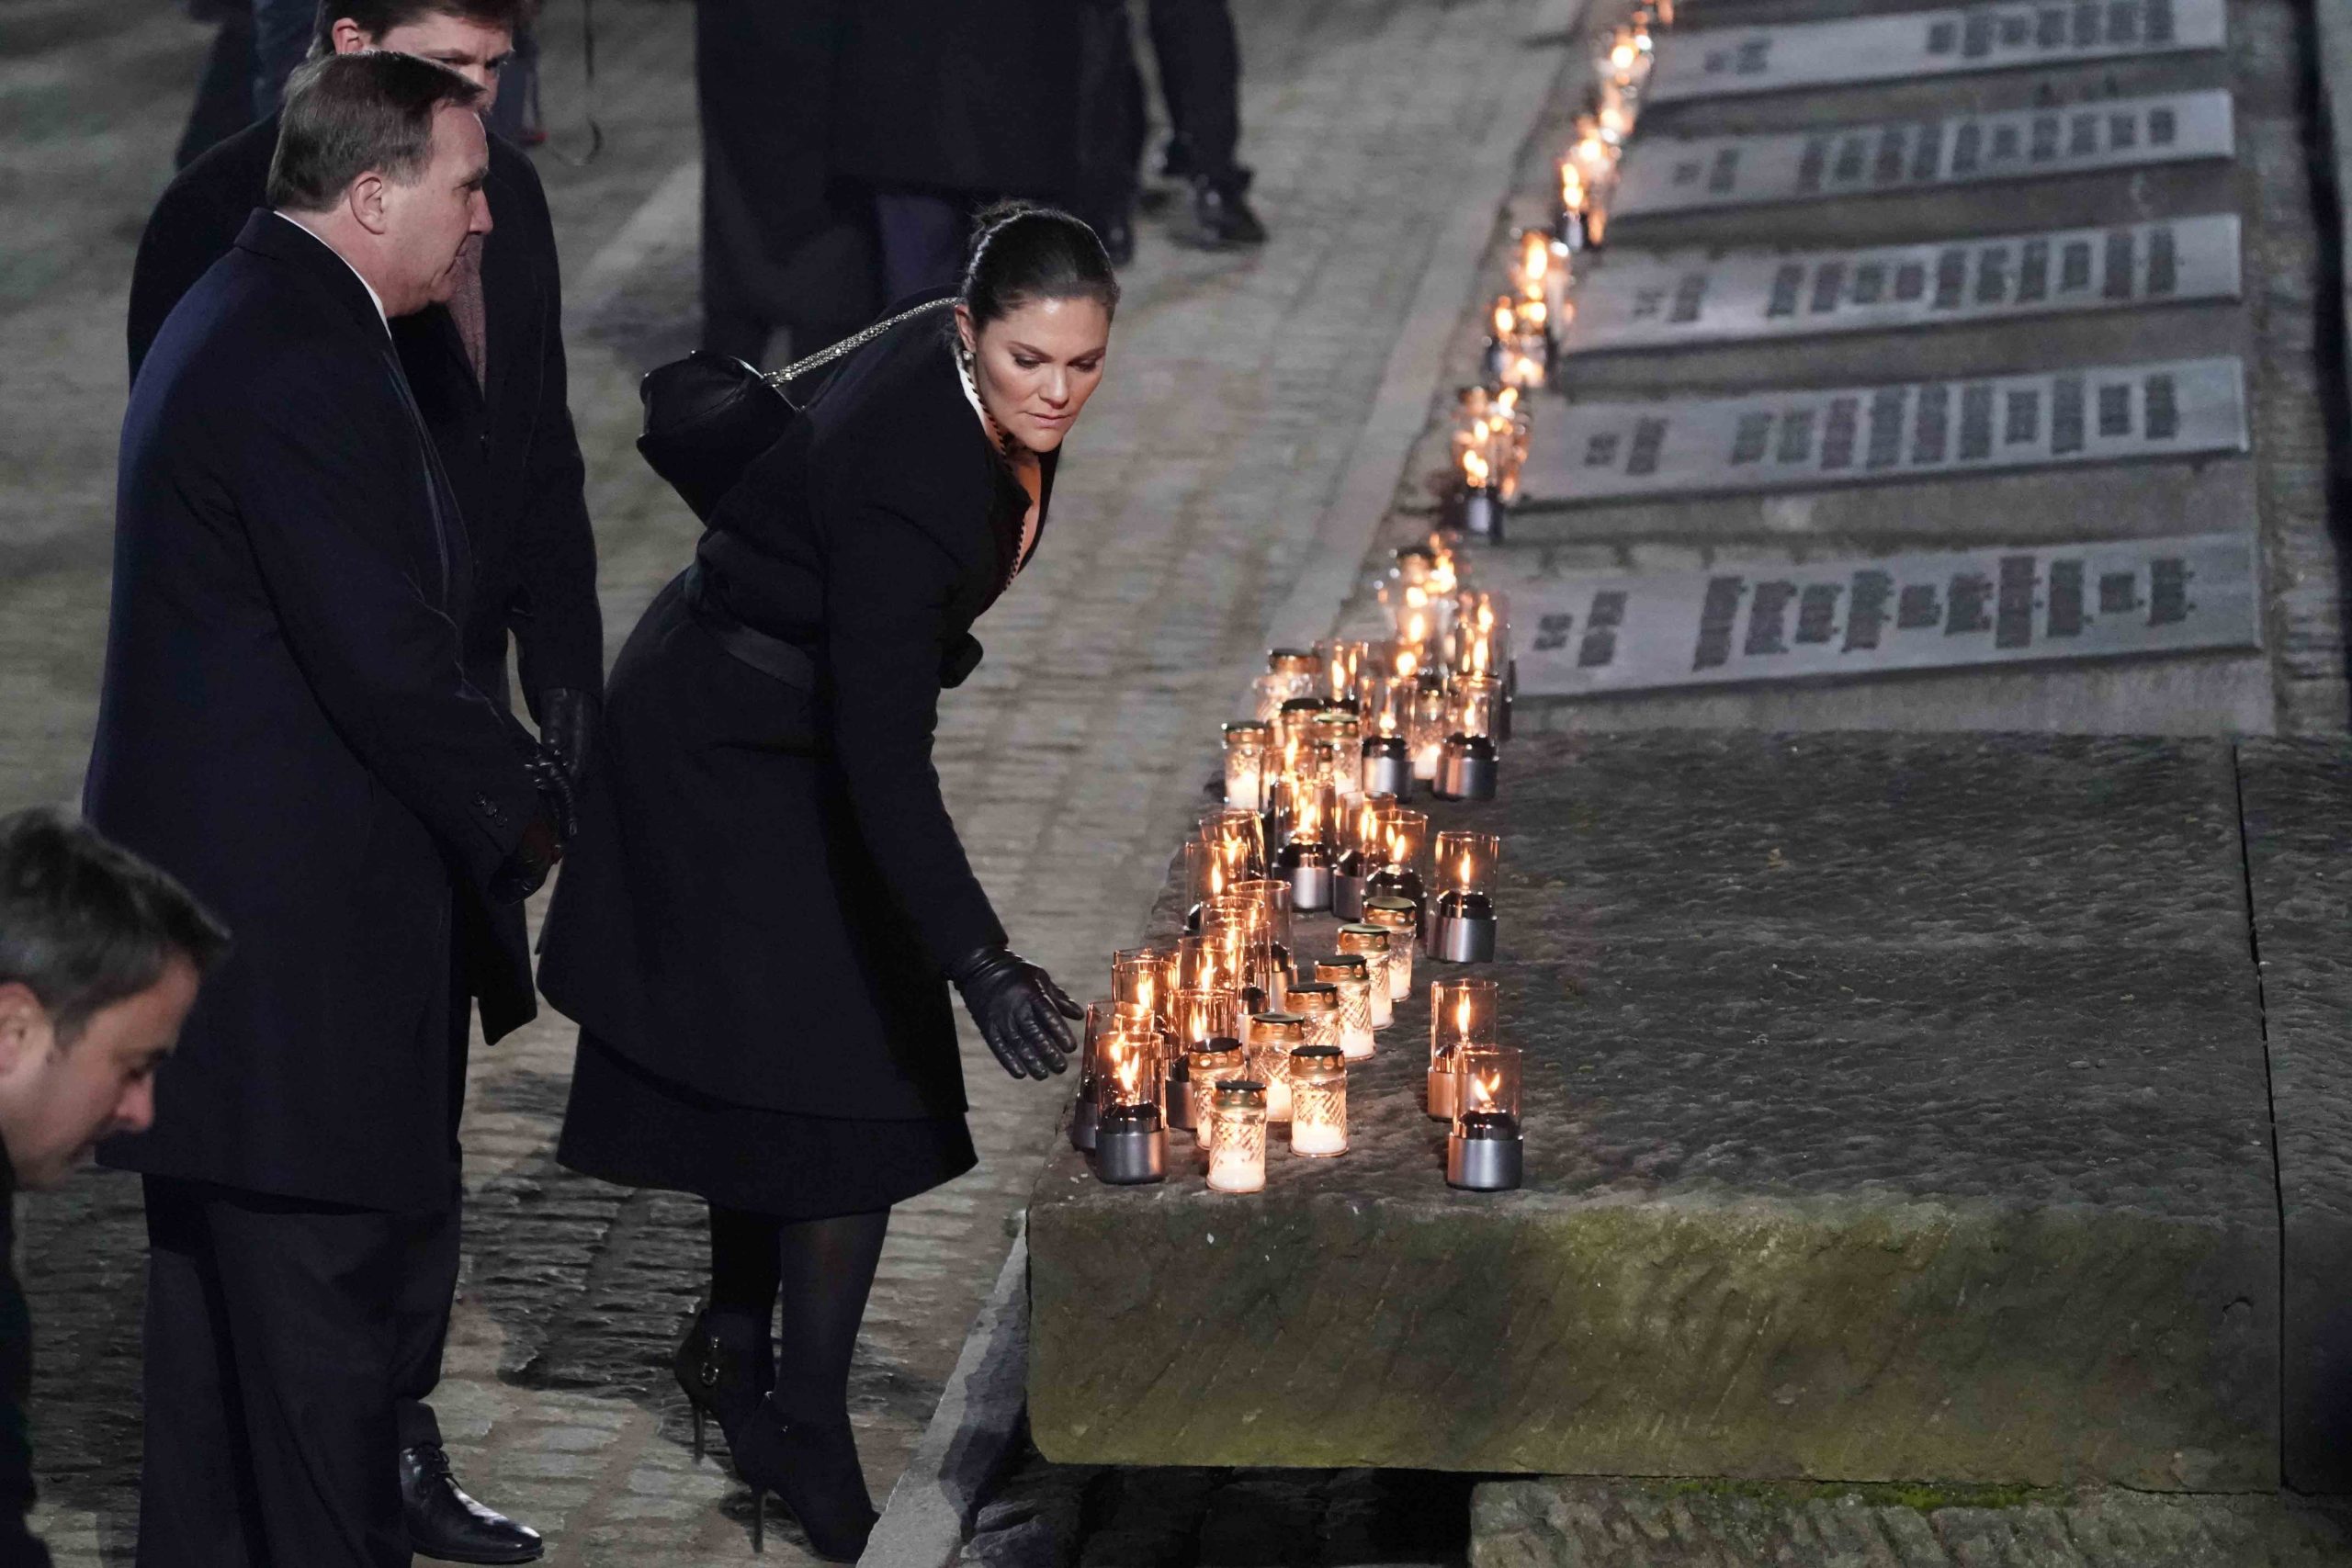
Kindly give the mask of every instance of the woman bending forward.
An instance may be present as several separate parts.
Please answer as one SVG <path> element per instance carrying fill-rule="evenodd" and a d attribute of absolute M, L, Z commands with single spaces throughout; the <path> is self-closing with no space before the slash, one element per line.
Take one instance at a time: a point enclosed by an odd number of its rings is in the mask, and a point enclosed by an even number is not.
<path fill-rule="evenodd" d="M 783 1496 L 822 1556 L 855 1558 L 875 1519 L 846 1417 L 848 1365 L 892 1206 L 975 1166 L 946 980 L 954 983 L 996 1057 L 1016 1077 L 1061 1072 L 1076 1010 L 1043 972 L 1013 954 L 945 811 L 931 755 L 938 697 L 978 662 L 968 628 L 1021 571 L 1043 532 L 1059 446 L 1102 377 L 1118 286 L 1093 231 L 1067 214 L 1029 208 L 986 216 L 959 290 L 843 359 L 811 403 L 713 512 L 691 568 L 662 591 L 632 634 L 611 675 L 607 750 L 546 924 L 541 987 L 582 1029 L 559 1159 L 570 1168 L 620 1184 L 695 1192 L 710 1204 L 711 1290 L 675 1360 L 696 1421 L 716 1417 L 763 1515 L 766 1493 Z M 782 1356 L 769 1337 L 781 1301 Z"/>

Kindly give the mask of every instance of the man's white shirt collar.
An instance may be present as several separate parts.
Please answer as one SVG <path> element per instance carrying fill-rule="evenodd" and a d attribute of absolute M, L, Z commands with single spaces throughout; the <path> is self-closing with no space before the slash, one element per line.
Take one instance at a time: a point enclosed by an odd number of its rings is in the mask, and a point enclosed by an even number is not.
<path fill-rule="evenodd" d="M 389 322 L 380 297 L 365 277 L 341 253 L 297 220 L 281 210 L 276 210 L 275 214 L 328 250 L 345 265 L 366 290 L 381 321 L 389 332 Z"/>

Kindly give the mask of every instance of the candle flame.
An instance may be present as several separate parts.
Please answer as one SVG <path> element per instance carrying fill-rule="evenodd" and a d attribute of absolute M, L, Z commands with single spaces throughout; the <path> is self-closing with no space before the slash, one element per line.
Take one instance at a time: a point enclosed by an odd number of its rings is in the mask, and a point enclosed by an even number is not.
<path fill-rule="evenodd" d="M 1571 213 L 1580 212 L 1584 207 L 1586 198 L 1584 179 L 1580 170 L 1571 162 L 1564 161 L 1560 166 L 1561 190 L 1561 203 L 1563 210 Z"/>
<path fill-rule="evenodd" d="M 1488 643 L 1481 637 L 1472 642 L 1470 649 L 1470 660 L 1472 674 L 1482 677 L 1487 673 L 1489 660 Z"/>
<path fill-rule="evenodd" d="M 1470 1029 L 1471 1009 L 1470 994 L 1466 989 L 1458 994 L 1455 1013 L 1458 1041 L 1465 1044 L 1469 1043 L 1471 1036 Z"/>
<path fill-rule="evenodd" d="M 1511 302 L 1507 296 L 1498 299 L 1493 311 L 1493 319 L 1495 334 L 1498 338 L 1510 336 L 1513 329 L 1513 314 Z"/>
<path fill-rule="evenodd" d="M 1459 874 L 1461 888 L 1465 893 L 1470 890 L 1472 882 L 1472 857 L 1470 852 L 1465 849 L 1460 858 L 1459 866 Z"/>
<path fill-rule="evenodd" d="M 1496 1104 L 1500 1074 L 1482 1075 L 1471 1074 L 1468 1077 L 1474 1099 L 1477 1103 L 1478 1108 L 1490 1108 Z"/>
<path fill-rule="evenodd" d="M 1475 451 L 1465 451 L 1464 457 L 1464 474 L 1472 488 L 1485 488 L 1489 475 L 1490 466 L 1483 457 Z M 1419 635 L 1417 622 L 1415 634 Z"/>

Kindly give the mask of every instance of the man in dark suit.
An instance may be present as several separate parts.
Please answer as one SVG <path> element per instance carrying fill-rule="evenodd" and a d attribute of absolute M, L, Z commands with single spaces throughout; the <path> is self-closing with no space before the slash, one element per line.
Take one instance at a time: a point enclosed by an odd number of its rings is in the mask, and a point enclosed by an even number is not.
<path fill-rule="evenodd" d="M 513 634 L 526 698 L 545 739 L 577 780 L 588 764 L 603 693 L 602 627 L 596 594 L 594 547 L 583 497 L 584 469 L 568 408 L 557 252 L 544 194 L 529 159 L 493 135 L 486 195 L 497 227 L 466 253 L 451 299 L 390 322 L 401 363 L 458 503 L 474 564 L 473 600 L 461 620 L 467 678 L 503 713 L 509 708 L 507 650 Z M 147 224 L 134 271 L 127 333 L 134 378 L 170 310 L 207 268 L 227 253 L 263 196 L 279 130 L 275 115 L 214 148 L 172 182 Z M 330 0 L 319 9 L 314 55 L 382 48 L 435 61 L 494 94 L 528 0 Z M 437 1355 L 401 1393 L 401 1437 L 413 1541 L 420 1551 L 468 1561 L 511 1561 L 530 1543 L 503 1537 L 495 1517 L 469 1502 L 449 1475 L 436 1420 L 425 1401 L 438 1375 Z M 535 1015 L 524 919 L 519 906 L 483 914 L 470 902 L 460 908 L 465 984 L 480 1000 L 483 1038 L 494 1042 Z M 453 1228 L 446 1265 L 454 1288 L 458 1254 Z"/>
<path fill-rule="evenodd" d="M 156 1129 L 105 1146 L 104 1163 L 144 1173 L 150 1237 L 141 1566 L 408 1562 L 396 1398 L 437 1365 L 455 1254 L 464 999 L 455 961 L 460 909 L 527 897 L 561 852 L 562 775 L 464 674 L 459 633 L 476 570 L 457 500 L 395 353 L 389 325 L 457 292 L 468 246 L 491 230 L 480 90 L 440 65 L 390 52 L 339 55 L 305 66 L 290 86 L 264 209 L 171 311 L 145 357 L 124 423 L 107 667 L 85 805 L 95 824 L 181 880 L 237 930 L 241 945 L 208 985 L 159 1083 Z"/>
<path fill-rule="evenodd" d="M 26 1414 L 33 1350 L 26 1303 L 11 1268 L 14 1190 L 48 1188 L 62 1180 L 106 1133 L 141 1131 L 153 1123 L 154 1071 L 171 1049 L 207 969 L 227 950 L 228 935 L 176 883 L 56 813 L 41 808 L 0 818 L 0 1563 L 11 1568 L 47 1568 L 51 1558 L 25 1527 L 35 1490 Z"/>

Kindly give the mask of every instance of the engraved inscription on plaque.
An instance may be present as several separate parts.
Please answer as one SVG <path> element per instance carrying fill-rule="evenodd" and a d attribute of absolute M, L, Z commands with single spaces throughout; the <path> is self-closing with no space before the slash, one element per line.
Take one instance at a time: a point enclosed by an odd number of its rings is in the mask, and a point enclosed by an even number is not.
<path fill-rule="evenodd" d="M 1551 580 L 1513 590 L 1513 612 L 1536 632 L 1516 660 L 1522 695 L 1572 695 L 1711 684 L 1862 675 L 1926 668 L 2142 655 L 2260 646 L 2253 540 L 2244 533 L 2166 539 L 1903 556 L 1781 567 L 1737 567 L 1629 578 Z"/>
<path fill-rule="evenodd" d="M 1636 138 L 1627 151 L 1609 205 L 1612 220 L 1690 210 L 1849 197 L 2233 156 L 2232 101 L 2225 88 L 2194 92 L 1912 122 L 1852 125 L 1796 133 L 1704 139 Z"/>
<path fill-rule="evenodd" d="M 2193 300 L 2234 299 L 2241 294 L 2239 219 L 2231 213 L 2144 223 L 1849 251 L 1782 254 L 1758 251 L 1647 254 L 1612 251 L 1578 282 L 1561 348 L 1568 354 L 1921 326 Z M 1670 309 L 1646 310 L 1647 301 L 1671 300 Z"/>
<path fill-rule="evenodd" d="M 2026 2 L 1903 13 L 1757 28 L 1727 28 L 1668 33 L 1659 43 L 1657 65 L 1645 95 L 1652 103 L 2075 62 L 2223 47 L 2226 32 L 2222 0 L 2030 0 Z"/>
<path fill-rule="evenodd" d="M 1680 493 L 1758 491 L 2119 460 L 2243 452 L 2248 440 L 2241 363 L 2229 357 L 1861 388 L 1758 392 L 1733 399 L 1568 403 L 1539 423 L 1522 478 L 1521 505 L 1532 508 Z"/>

